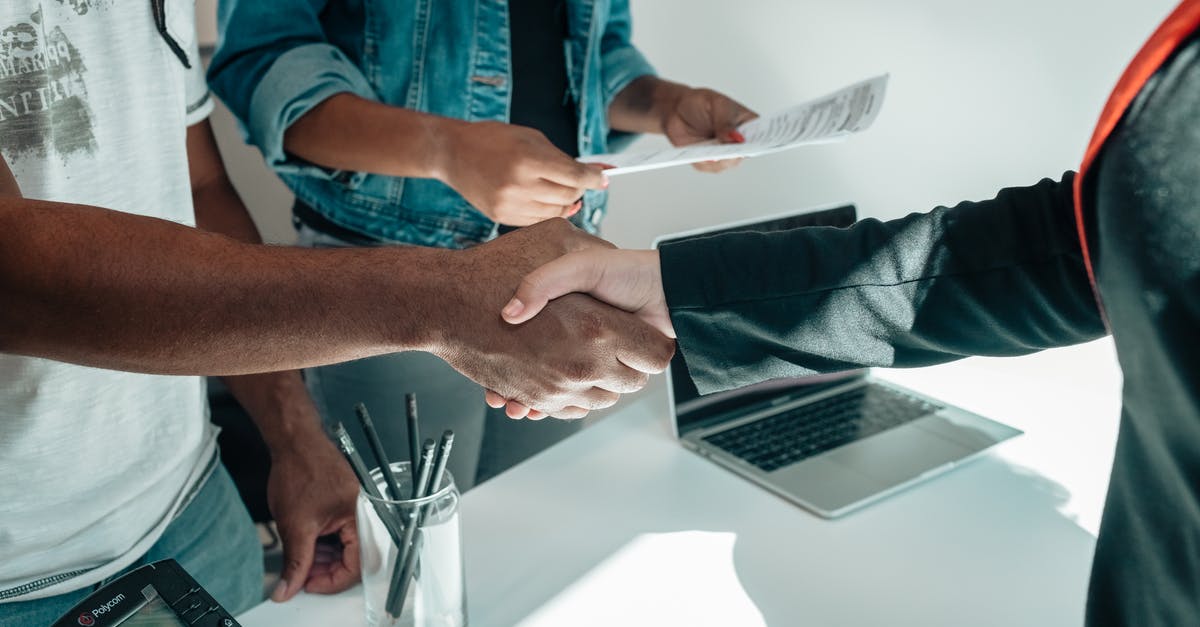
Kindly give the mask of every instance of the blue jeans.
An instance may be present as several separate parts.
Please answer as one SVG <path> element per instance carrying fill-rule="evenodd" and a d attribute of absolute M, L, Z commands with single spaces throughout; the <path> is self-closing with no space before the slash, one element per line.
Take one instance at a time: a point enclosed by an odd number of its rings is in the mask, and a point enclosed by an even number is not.
<path fill-rule="evenodd" d="M 253 523 L 231 479 L 223 465 L 218 462 L 213 472 L 192 500 L 166 529 L 162 537 L 138 561 L 108 580 L 86 588 L 48 598 L 0 604 L 0 626 L 43 627 L 51 624 L 94 591 L 123 574 L 149 563 L 169 558 L 174 559 L 224 607 L 236 616 L 262 601 L 263 575 L 262 548 Z"/>

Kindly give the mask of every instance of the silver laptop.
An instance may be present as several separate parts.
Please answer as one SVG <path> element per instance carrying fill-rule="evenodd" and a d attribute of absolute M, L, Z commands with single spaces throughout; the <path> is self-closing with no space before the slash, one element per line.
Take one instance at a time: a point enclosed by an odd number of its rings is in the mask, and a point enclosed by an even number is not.
<path fill-rule="evenodd" d="M 701 396 L 690 378 L 682 351 L 677 353 L 668 371 L 670 409 L 676 435 L 685 447 L 819 515 L 833 519 L 946 471 L 997 444 L 1022 433 L 1018 430 L 895 385 L 872 378 L 866 370 L 771 381 L 731 391 Z M 769 232 L 804 227 L 848 227 L 856 221 L 856 207 L 846 204 L 702 229 L 658 238 L 655 245 L 730 232 Z"/>

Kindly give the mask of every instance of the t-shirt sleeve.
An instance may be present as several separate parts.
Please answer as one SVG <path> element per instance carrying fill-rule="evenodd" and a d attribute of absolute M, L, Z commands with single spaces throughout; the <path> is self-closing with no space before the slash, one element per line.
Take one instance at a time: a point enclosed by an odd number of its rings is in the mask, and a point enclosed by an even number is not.
<path fill-rule="evenodd" d="M 168 7 L 167 14 L 168 30 L 186 56 L 189 67 L 184 67 L 182 63 L 175 65 L 183 74 L 183 79 L 186 125 L 190 126 L 205 120 L 212 112 L 214 105 L 213 97 L 208 87 L 199 47 L 199 37 L 197 29 L 195 4 L 194 0 L 185 0 Z"/>
<path fill-rule="evenodd" d="M 204 120 L 211 114 L 214 105 L 212 96 L 206 81 L 204 68 L 202 67 L 197 38 L 193 36 L 191 46 L 185 50 L 192 67 L 186 70 L 185 80 L 186 124 L 190 126 Z"/>

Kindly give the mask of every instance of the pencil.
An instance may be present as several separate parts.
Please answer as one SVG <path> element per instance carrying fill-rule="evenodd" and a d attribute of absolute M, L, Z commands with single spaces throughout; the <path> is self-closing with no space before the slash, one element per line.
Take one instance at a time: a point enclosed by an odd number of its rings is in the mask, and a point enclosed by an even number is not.
<path fill-rule="evenodd" d="M 337 440 L 339 448 L 348 462 L 366 494 L 371 497 L 372 505 L 392 540 L 398 545 L 402 537 L 396 516 L 383 502 L 384 498 L 380 493 L 375 482 L 368 471 L 343 424 L 340 422 L 335 426 L 334 435 Z"/>
<path fill-rule="evenodd" d="M 423 541 L 422 527 L 428 505 L 421 505 L 418 509 L 418 519 L 415 525 L 416 532 L 411 549 L 403 554 L 403 561 L 397 563 L 400 585 L 397 595 L 400 605 L 399 611 L 394 616 L 398 616 L 402 611 L 408 588 L 414 576 L 415 571 L 419 563 L 419 556 Z M 434 462 L 431 480 L 421 498 L 436 494 L 440 488 L 454 439 L 454 432 L 447 429 L 443 434 L 436 458 Z"/>
<path fill-rule="evenodd" d="M 404 607 L 404 596 L 407 592 L 407 582 L 402 577 L 404 566 L 411 558 L 413 543 L 419 523 L 421 507 L 416 507 L 409 515 L 409 520 L 404 529 L 404 535 L 399 545 L 399 552 L 393 570 L 391 583 L 386 601 L 387 612 L 394 617 L 399 617 Z M 428 493 L 434 454 L 434 441 L 430 439 L 424 442 L 422 446 L 417 481 L 417 498 L 424 498 Z"/>
<path fill-rule="evenodd" d="M 436 458 L 434 462 L 430 486 L 428 490 L 428 494 L 436 494 L 441 487 L 450 454 L 454 441 L 454 432 L 451 430 L 445 430 L 442 435 Z"/>
<path fill-rule="evenodd" d="M 371 448 L 376 458 L 381 474 L 384 479 L 388 489 L 390 498 L 397 501 L 404 498 L 397 479 L 392 471 L 391 464 L 386 454 L 384 447 L 367 409 L 362 402 L 355 404 L 355 411 Z"/>
<path fill-rule="evenodd" d="M 416 480 L 418 471 L 417 467 L 421 452 L 421 445 L 417 399 L 415 394 L 409 393 L 405 395 L 406 407 L 407 431 L 410 453 L 410 476 L 413 480 L 411 498 L 418 498 L 418 488 Z"/>

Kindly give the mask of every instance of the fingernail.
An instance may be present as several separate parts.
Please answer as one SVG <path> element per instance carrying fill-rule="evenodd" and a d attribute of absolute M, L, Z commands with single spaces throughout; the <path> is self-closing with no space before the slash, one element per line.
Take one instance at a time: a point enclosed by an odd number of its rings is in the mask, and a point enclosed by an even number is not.
<path fill-rule="evenodd" d="M 610 181 L 609 177 L 605 174 L 602 173 L 603 179 L 602 188 L 606 189 L 609 187 Z"/>
<path fill-rule="evenodd" d="M 288 581 L 281 579 L 274 589 L 271 595 L 271 600 L 277 603 L 283 602 L 285 596 L 288 588 Z"/>
<path fill-rule="evenodd" d="M 744 143 L 746 140 L 743 134 L 736 130 L 728 132 L 728 138 L 732 141 L 738 143 Z"/>
<path fill-rule="evenodd" d="M 505 317 L 512 318 L 517 316 L 524 310 L 524 304 L 518 299 L 514 298 L 505 306 L 502 312 Z"/>

